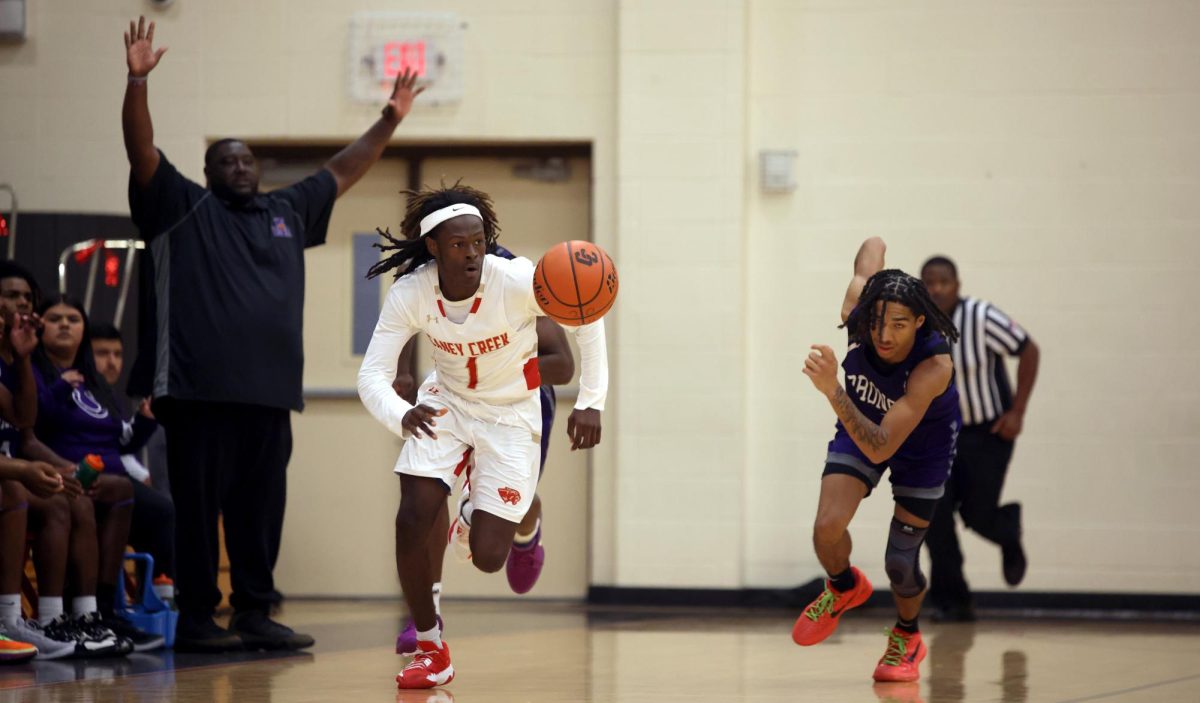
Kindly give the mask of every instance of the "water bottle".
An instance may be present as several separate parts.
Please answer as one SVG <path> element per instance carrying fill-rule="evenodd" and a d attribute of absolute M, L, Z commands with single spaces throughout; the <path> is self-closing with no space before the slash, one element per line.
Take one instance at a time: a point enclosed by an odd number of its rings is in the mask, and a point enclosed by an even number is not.
<path fill-rule="evenodd" d="M 99 475 L 104 469 L 104 463 L 99 455 L 89 454 L 77 466 L 75 476 L 85 490 L 89 489 Z"/>

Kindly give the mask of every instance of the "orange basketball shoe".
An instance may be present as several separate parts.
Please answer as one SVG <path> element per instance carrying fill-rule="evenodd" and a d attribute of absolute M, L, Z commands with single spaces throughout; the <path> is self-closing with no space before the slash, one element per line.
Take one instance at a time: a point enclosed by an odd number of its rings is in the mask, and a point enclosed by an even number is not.
<path fill-rule="evenodd" d="M 34 658 L 38 652 L 37 647 L 31 644 L 12 640 L 0 634 L 0 662 L 7 663 L 17 663 L 27 661 Z"/>
<path fill-rule="evenodd" d="M 396 680 L 400 689 L 426 689 L 450 683 L 453 679 L 455 674 L 450 658 L 449 646 L 443 641 L 440 650 L 434 642 L 418 641 L 418 650 L 413 659 L 397 676 Z"/>
<path fill-rule="evenodd" d="M 863 604 L 871 595 L 873 591 L 872 585 L 863 573 L 855 567 L 851 567 L 856 579 L 855 586 L 848 591 L 840 592 L 833 589 L 827 578 L 825 591 L 805 609 L 794 625 L 792 636 L 795 643 L 802 646 L 814 645 L 824 640 L 836 630 L 840 617 L 845 611 Z"/>
<path fill-rule="evenodd" d="M 897 629 L 887 631 L 889 639 L 887 647 L 874 672 L 874 680 L 878 682 L 916 682 L 919 678 L 919 666 L 928 653 L 919 632 L 910 634 Z"/>

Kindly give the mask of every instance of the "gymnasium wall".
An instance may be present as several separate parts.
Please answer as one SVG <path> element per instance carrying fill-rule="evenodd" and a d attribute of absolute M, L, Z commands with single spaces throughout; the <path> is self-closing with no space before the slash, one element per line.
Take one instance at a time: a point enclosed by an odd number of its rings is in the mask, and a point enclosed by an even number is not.
<path fill-rule="evenodd" d="M 798 189 L 790 195 L 760 195 L 753 181 L 747 201 L 747 355 L 748 425 L 745 578 L 750 585 L 789 584 L 819 572 L 808 541 L 819 471 L 834 416 L 798 370 L 810 342 L 845 343 L 835 318 L 859 240 L 879 234 L 889 242 L 888 263 L 916 273 L 926 256 L 942 252 L 958 260 L 964 293 L 992 300 L 1027 328 L 1042 349 L 1041 373 L 1010 470 L 1004 498 L 1023 502 L 1029 569 L 1025 590 L 1200 592 L 1200 517 L 1195 456 L 1200 448 L 1200 384 L 1190 371 L 1200 359 L 1200 326 L 1187 290 L 1200 272 L 1200 139 L 1200 6 L 1192 2 L 1088 2 L 830 1 L 755 0 L 751 4 L 747 160 L 762 148 L 796 149 Z M 868 501 L 856 519 L 855 547 L 873 573 L 881 573 L 889 503 L 885 489 Z M 971 534 L 963 540 L 969 580 L 976 589 L 1001 589 L 999 550 Z"/>
<path fill-rule="evenodd" d="M 1043 349 L 1041 374 L 1005 494 L 1026 504 L 1030 590 L 1200 593 L 1200 513 L 1192 508 L 1200 482 L 1191 471 L 1200 423 L 1200 388 L 1193 374 L 1200 334 L 1183 285 L 1198 273 L 1196 188 L 1200 179 L 1200 8 L 1188 2 L 1045 0 L 1039 2 L 839 0 L 570 0 L 462 0 L 437 4 L 468 21 L 466 97 L 456 107 L 418 107 L 396 134 L 403 140 L 591 140 L 594 238 L 613 253 L 622 274 L 622 299 L 609 324 L 613 376 L 604 443 L 592 460 L 591 582 L 596 585 L 724 588 L 789 586 L 819 574 L 808 538 L 832 412 L 799 371 L 810 342 L 840 343 L 836 314 L 858 242 L 876 233 L 889 241 L 889 264 L 912 270 L 935 251 L 958 259 L 965 292 L 992 299 L 1028 328 Z M 325 142 L 355 138 L 377 114 L 345 100 L 346 25 L 356 9 L 429 10 L 429 2 L 177 1 L 163 13 L 135 0 L 107 3 L 30 0 L 28 42 L 0 49 L 0 181 L 17 182 L 25 210 L 125 213 L 125 164 L 118 121 L 125 69 L 119 34 L 130 16 L 151 11 L 170 50 L 150 81 L 157 141 L 188 176 L 200 179 L 203 145 L 216 136 Z M 865 504 L 855 524 L 858 562 L 880 575 L 889 502 L 884 489 Z M 291 504 L 283 557 L 293 592 L 306 592 L 304 574 L 328 567 L 323 555 L 288 540 L 312 506 Z M 795 192 L 769 195 L 760 191 L 756 157 L 761 149 L 797 150 Z M 998 552 L 967 535 L 968 577 L 977 589 L 1000 588 Z M 292 484 L 308 495 L 353 477 L 296 458 Z M 372 422 L 362 409 L 338 406 L 338 427 Z M 310 291 L 309 308 L 332 304 Z"/>

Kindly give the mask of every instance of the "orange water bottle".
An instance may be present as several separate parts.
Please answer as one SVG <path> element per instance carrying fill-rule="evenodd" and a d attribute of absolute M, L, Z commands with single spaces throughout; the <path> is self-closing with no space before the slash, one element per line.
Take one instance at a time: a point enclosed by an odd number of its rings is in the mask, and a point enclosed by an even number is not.
<path fill-rule="evenodd" d="M 93 454 L 89 454 L 78 464 L 75 475 L 84 489 L 88 489 L 104 469 L 104 464 L 100 456 Z"/>

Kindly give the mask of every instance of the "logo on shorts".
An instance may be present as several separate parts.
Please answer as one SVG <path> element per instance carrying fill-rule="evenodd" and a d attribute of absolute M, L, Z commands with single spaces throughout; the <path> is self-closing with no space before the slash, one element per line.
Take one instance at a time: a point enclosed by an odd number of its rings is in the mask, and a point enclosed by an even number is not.
<path fill-rule="evenodd" d="M 504 487 L 497 490 L 502 502 L 515 506 L 520 502 L 521 498 L 519 491 L 508 487 Z"/>
<path fill-rule="evenodd" d="M 292 234 L 289 229 L 283 217 L 273 217 L 272 228 L 272 236 L 279 238 L 292 238 Z"/>

